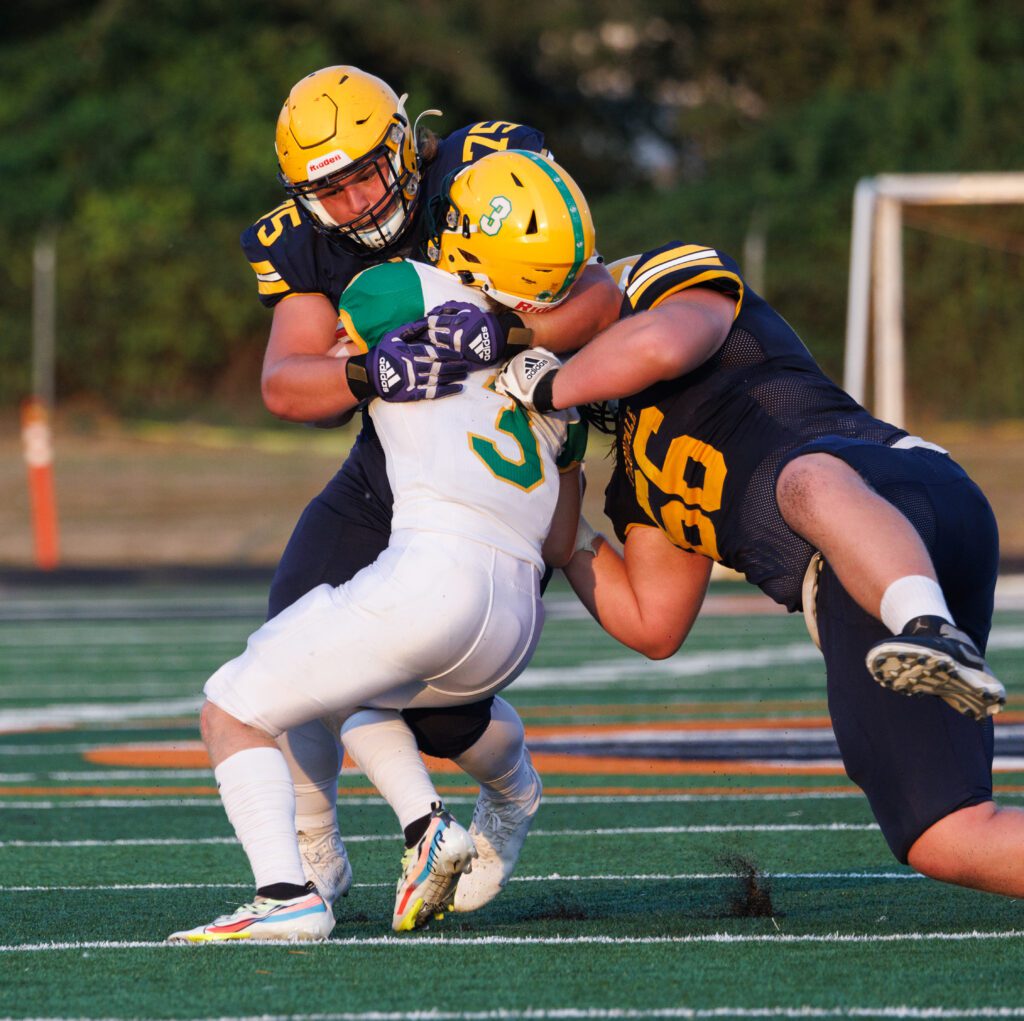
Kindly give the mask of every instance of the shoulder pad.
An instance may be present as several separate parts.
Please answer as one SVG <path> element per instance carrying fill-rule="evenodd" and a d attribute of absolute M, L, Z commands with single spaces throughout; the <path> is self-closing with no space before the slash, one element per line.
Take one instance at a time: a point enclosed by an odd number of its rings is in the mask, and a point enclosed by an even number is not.
<path fill-rule="evenodd" d="M 674 241 L 644 253 L 636 259 L 625 277 L 624 296 L 635 312 L 653 308 L 667 297 L 690 287 L 709 287 L 727 294 L 737 300 L 737 312 L 742 301 L 745 286 L 736 263 L 731 257 L 707 246 Z"/>

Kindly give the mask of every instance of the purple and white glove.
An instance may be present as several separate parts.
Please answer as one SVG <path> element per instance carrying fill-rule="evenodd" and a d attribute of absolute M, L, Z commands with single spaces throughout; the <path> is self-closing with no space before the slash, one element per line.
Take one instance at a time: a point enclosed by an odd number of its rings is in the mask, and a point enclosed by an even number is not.
<path fill-rule="evenodd" d="M 505 356 L 511 330 L 522 329 L 522 320 L 516 315 L 507 311 L 496 313 L 487 311 L 467 302 L 450 301 L 431 309 L 425 320 L 426 340 L 438 346 L 452 350 L 473 365 L 488 366 L 501 361 Z M 524 346 L 529 343 L 529 335 L 521 339 Z"/>
<path fill-rule="evenodd" d="M 460 381 L 466 377 L 469 366 L 456 352 L 427 343 L 403 339 L 402 334 L 408 335 L 407 327 L 384 335 L 376 346 L 365 355 L 349 359 L 346 371 L 350 389 L 360 399 L 377 396 L 388 402 L 402 402 L 441 398 L 459 393 L 463 389 Z"/>

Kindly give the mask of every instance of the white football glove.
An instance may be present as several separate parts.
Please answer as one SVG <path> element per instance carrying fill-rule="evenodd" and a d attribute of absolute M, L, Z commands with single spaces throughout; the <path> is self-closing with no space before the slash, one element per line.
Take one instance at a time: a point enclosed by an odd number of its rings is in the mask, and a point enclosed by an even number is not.
<path fill-rule="evenodd" d="M 528 411 L 545 413 L 553 410 L 551 392 L 554 376 L 563 363 L 551 352 L 539 346 L 522 352 L 511 359 L 496 378 L 495 385 L 497 392 L 511 398 Z"/>

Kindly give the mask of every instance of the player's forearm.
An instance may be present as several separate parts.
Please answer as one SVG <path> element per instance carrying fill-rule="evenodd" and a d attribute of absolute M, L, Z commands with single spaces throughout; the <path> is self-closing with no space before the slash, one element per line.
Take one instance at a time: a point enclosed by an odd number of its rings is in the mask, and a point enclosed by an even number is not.
<path fill-rule="evenodd" d="M 350 391 L 346 373 L 347 359 L 316 355 L 300 354 L 289 356 L 264 368 L 261 387 L 264 404 L 271 413 L 284 420 L 302 422 L 313 422 L 334 417 L 354 409 L 360 401 Z"/>
<path fill-rule="evenodd" d="M 666 357 L 664 339 L 653 321 L 641 315 L 618 322 L 569 359 L 559 370 L 553 382 L 552 396 L 555 408 L 560 409 L 634 394 L 661 380 L 675 378 L 675 360 Z"/>
<path fill-rule="evenodd" d="M 585 551 L 577 551 L 563 570 L 579 599 L 605 631 L 624 645 L 651 659 L 662 659 L 676 652 L 683 638 L 674 633 L 662 634 L 659 623 L 646 613 L 642 595 L 635 590 L 623 558 L 602 536 L 596 543 L 596 554 Z"/>
<path fill-rule="evenodd" d="M 586 267 L 564 303 L 547 312 L 521 315 L 524 325 L 533 331 L 532 345 L 544 347 L 557 353 L 577 350 L 617 319 L 621 304 L 621 293 L 604 265 L 595 264 Z"/>
<path fill-rule="evenodd" d="M 676 379 L 698 368 L 714 354 L 724 341 L 732 325 L 735 302 L 726 296 L 710 290 L 698 288 L 666 299 L 657 307 L 617 321 L 567 362 L 558 372 L 553 383 L 554 408 L 559 408 L 632 395 L 658 382 Z"/>
<path fill-rule="evenodd" d="M 542 548 L 542 556 L 547 565 L 554 568 L 563 568 L 573 555 L 580 514 L 581 493 L 581 468 L 577 466 L 559 476 L 559 494 L 549 531 Z"/>

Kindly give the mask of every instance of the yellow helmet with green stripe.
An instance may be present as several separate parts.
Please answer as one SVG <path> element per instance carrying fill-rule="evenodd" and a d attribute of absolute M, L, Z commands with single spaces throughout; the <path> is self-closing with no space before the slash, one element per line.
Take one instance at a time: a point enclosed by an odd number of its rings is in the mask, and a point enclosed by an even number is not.
<path fill-rule="evenodd" d="M 440 268 L 459 276 L 465 284 L 481 288 L 489 297 L 518 311 L 537 312 L 550 309 L 562 302 L 594 251 L 595 232 L 589 208 L 577 184 L 558 164 L 532 151 L 508 150 L 490 154 L 456 172 L 432 210 L 435 233 L 427 254 Z"/>

